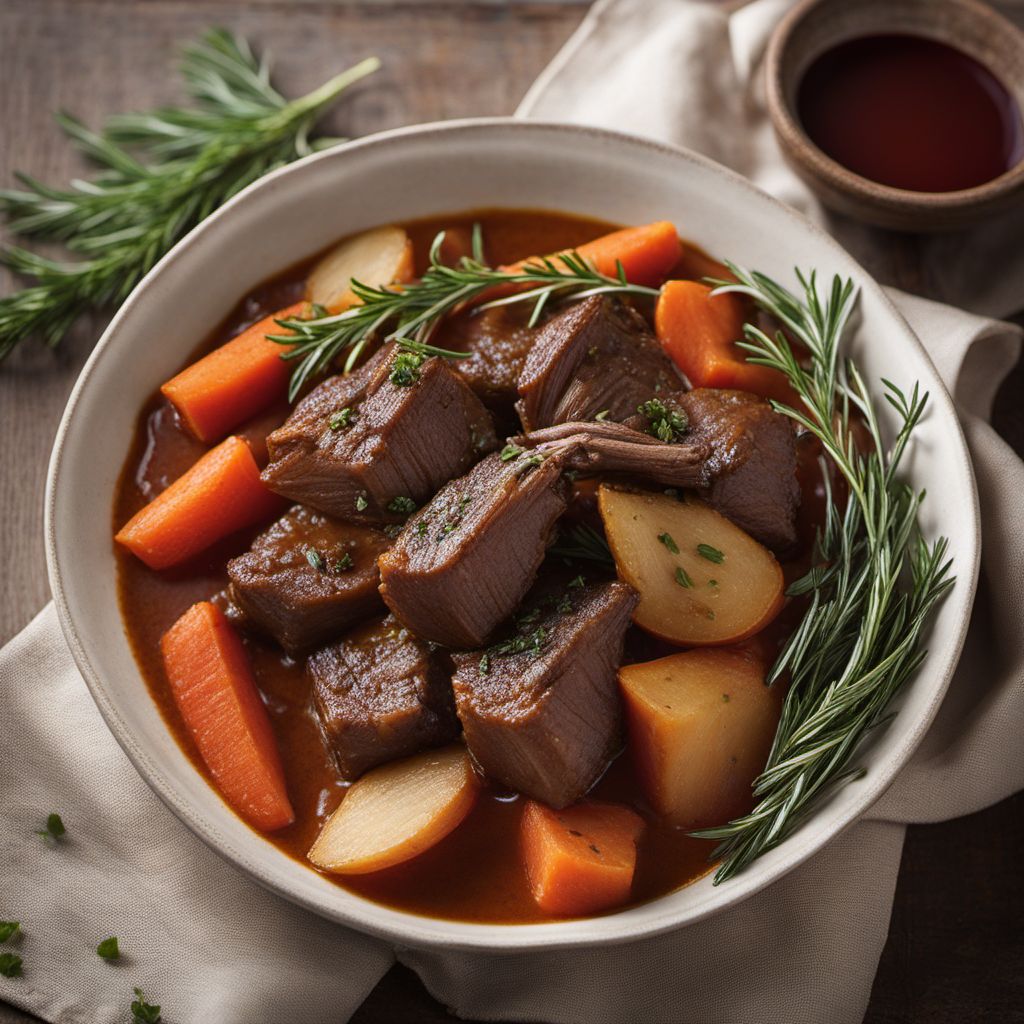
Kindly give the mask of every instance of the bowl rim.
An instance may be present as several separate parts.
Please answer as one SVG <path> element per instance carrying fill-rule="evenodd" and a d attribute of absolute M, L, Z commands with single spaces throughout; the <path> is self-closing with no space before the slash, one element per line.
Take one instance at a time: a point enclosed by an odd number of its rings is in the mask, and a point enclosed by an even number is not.
<path fill-rule="evenodd" d="M 966 443 L 953 403 L 926 350 L 882 288 L 832 237 L 804 217 L 735 172 L 690 149 L 622 132 L 561 122 L 525 120 L 509 116 L 440 121 L 386 130 L 310 156 L 273 171 L 236 195 L 178 243 L 145 275 L 111 320 L 77 379 L 58 427 L 48 469 L 44 505 L 44 535 L 48 575 L 60 624 L 74 659 L 107 726 L 140 775 L 163 802 L 203 843 L 265 888 L 321 916 L 404 947 L 490 953 L 549 951 L 630 943 L 681 928 L 718 914 L 778 881 L 847 830 L 886 791 L 924 737 L 945 696 L 964 643 L 977 584 L 980 556 L 980 521 L 976 483 Z M 968 484 L 970 530 L 962 537 L 964 560 L 954 592 L 963 610 L 930 701 L 886 763 L 877 765 L 843 814 L 827 829 L 813 829 L 814 816 L 769 855 L 758 870 L 741 873 L 714 890 L 718 896 L 670 918 L 630 920 L 627 931 L 599 924 L 658 905 L 666 896 L 605 916 L 546 923 L 510 924 L 455 921 L 398 910 L 354 895 L 353 909 L 328 908 L 295 889 L 272 869 L 257 863 L 205 826 L 188 801 L 150 761 L 122 719 L 87 651 L 71 612 L 58 553 L 56 505 L 61 489 L 64 447 L 77 409 L 99 363 L 126 316 L 170 264 L 179 260 L 202 237 L 218 230 L 220 223 L 314 163 L 344 160 L 351 152 L 386 146 L 409 136 L 446 135 L 487 131 L 584 135 L 607 144 L 624 144 L 679 159 L 726 177 L 732 184 L 775 206 L 799 231 L 808 232 L 858 270 L 860 291 L 869 291 L 936 379 L 930 402 L 941 409 L 951 428 L 943 443 L 952 449 Z M 829 805 L 827 800 L 815 812 L 817 816 Z M 253 829 L 254 842 L 262 839 Z"/>
<path fill-rule="evenodd" d="M 785 15 L 771 34 L 765 56 L 765 85 L 768 110 L 773 126 L 795 159 L 808 166 L 831 188 L 864 202 L 907 213 L 931 214 L 961 210 L 994 201 L 1008 195 L 1024 183 L 1024 156 L 997 177 L 972 187 L 944 192 L 925 192 L 888 185 L 859 174 L 825 153 L 804 130 L 787 94 L 790 71 L 787 49 L 798 26 L 817 9 L 836 0 L 800 0 Z M 1016 38 L 1024 52 L 1024 33 L 998 11 L 977 0 L 927 0 L 934 5 L 967 10 L 994 29 Z M 981 58 L 975 57 L 1012 95 L 1015 91 L 1000 71 Z M 930 35 L 922 32 L 921 36 L 946 44 L 966 53 L 963 47 L 940 31 Z M 831 44 L 872 34 L 866 29 L 837 39 Z M 1024 104 L 1015 96 L 1019 113 L 1024 119 Z"/>

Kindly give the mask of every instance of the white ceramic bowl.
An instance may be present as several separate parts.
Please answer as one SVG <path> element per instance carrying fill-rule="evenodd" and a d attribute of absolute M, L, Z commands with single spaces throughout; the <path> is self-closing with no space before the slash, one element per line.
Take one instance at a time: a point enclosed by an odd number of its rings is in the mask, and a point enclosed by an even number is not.
<path fill-rule="evenodd" d="M 261 883 L 320 914 L 405 944 L 500 950 L 601 944 L 649 935 L 698 920 L 751 895 L 803 862 L 862 814 L 885 790 L 918 743 L 940 703 L 960 651 L 975 587 L 979 542 L 976 490 L 967 451 L 950 401 L 921 345 L 874 281 L 825 234 L 736 175 L 693 153 L 619 134 L 568 126 L 495 119 L 429 125 L 385 133 L 297 162 L 249 187 L 183 241 L 136 288 L 101 339 L 77 383 L 59 429 L 49 473 L 45 524 L 50 581 L 67 642 L 108 725 L 148 784 L 198 836 Z M 931 654 L 903 698 L 899 714 L 862 757 L 868 774 L 839 791 L 796 834 L 731 881 L 714 888 L 709 878 L 645 905 L 590 920 L 534 925 L 498 926 L 441 921 L 395 911 L 354 896 L 287 857 L 233 815 L 180 751 L 150 700 L 126 640 L 117 604 L 110 521 L 114 490 L 140 406 L 151 392 L 176 371 L 198 340 L 253 286 L 347 234 L 381 223 L 494 206 L 562 210 L 630 224 L 670 218 L 684 235 L 710 250 L 794 284 L 793 265 L 853 276 L 861 287 L 861 324 L 852 347 L 871 380 L 920 381 L 933 397 L 907 467 L 916 485 L 930 491 L 922 520 L 928 535 L 948 535 L 959 583 L 942 606 L 928 640 Z"/>

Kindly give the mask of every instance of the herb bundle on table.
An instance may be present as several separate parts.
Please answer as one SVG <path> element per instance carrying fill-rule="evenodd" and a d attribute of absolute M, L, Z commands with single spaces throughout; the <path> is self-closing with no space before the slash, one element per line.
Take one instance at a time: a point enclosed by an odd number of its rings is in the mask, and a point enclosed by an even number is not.
<path fill-rule="evenodd" d="M 194 106 L 112 116 L 100 133 L 62 113 L 57 121 L 74 144 L 100 168 L 91 180 L 76 180 L 66 189 L 55 188 L 19 174 L 22 190 L 0 190 L 0 210 L 8 219 L 11 230 L 21 236 L 62 242 L 77 258 L 71 262 L 51 260 L 19 246 L 0 251 L 0 261 L 36 283 L 0 299 L 0 360 L 29 337 L 56 347 L 80 314 L 121 302 L 151 267 L 182 237 L 236 193 L 274 168 L 342 140 L 310 137 L 318 119 L 346 88 L 376 70 L 380 62 L 371 57 L 340 73 L 304 97 L 290 102 L 271 85 L 268 64 L 254 55 L 247 43 L 218 28 L 185 49 L 181 72 Z"/>

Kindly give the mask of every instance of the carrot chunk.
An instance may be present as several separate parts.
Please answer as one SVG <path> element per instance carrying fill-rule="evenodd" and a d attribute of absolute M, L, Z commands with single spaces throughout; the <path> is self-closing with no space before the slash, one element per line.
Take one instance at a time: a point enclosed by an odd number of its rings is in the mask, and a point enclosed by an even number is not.
<path fill-rule="evenodd" d="M 282 358 L 288 347 L 268 340 L 266 335 L 283 333 L 275 321 L 299 317 L 309 304 L 301 302 L 281 310 L 251 326 L 234 338 L 189 366 L 163 385 L 160 390 L 176 409 L 186 427 L 196 438 L 207 443 L 217 440 L 251 417 L 286 395 L 291 364 Z"/>
<path fill-rule="evenodd" d="M 521 841 L 526 870 L 535 901 L 547 913 L 558 916 L 584 916 L 606 910 L 626 902 L 630 894 L 636 862 L 636 844 L 644 826 L 643 820 L 630 809 L 616 805 L 591 802 L 577 804 L 558 812 L 535 801 L 527 801 L 521 821 Z"/>
<path fill-rule="evenodd" d="M 184 561 L 234 531 L 269 518 L 284 507 L 284 502 L 261 482 L 259 469 L 247 443 L 234 435 L 207 452 L 188 470 L 157 497 L 132 517 L 115 536 L 115 540 L 125 546 L 151 568 L 162 569 Z"/>
<path fill-rule="evenodd" d="M 221 610 L 209 602 L 199 602 L 186 611 L 163 637 L 160 644 L 165 670 L 178 707 L 222 796 L 239 815 L 256 827 L 268 832 L 293 823 L 294 813 L 286 792 L 284 774 L 270 719 L 257 690 L 246 652 Z"/>
<path fill-rule="evenodd" d="M 799 400 L 780 371 L 746 362 L 745 352 L 734 343 L 743 338 L 743 326 L 747 317 L 742 299 L 732 293 L 711 297 L 712 288 L 699 282 L 687 280 L 672 280 L 663 286 L 655 311 L 655 329 L 662 346 L 694 387 L 720 388 L 742 390 L 799 407 Z"/>
<path fill-rule="evenodd" d="M 613 277 L 617 276 L 620 262 L 629 282 L 653 287 L 661 283 L 679 260 L 682 249 L 676 229 L 671 222 L 660 221 L 647 225 L 624 228 L 580 245 L 576 251 L 600 273 Z M 531 257 L 505 269 L 512 271 L 521 270 L 525 265 L 537 261 L 539 257 Z M 558 259 L 556 253 L 551 259 Z"/>

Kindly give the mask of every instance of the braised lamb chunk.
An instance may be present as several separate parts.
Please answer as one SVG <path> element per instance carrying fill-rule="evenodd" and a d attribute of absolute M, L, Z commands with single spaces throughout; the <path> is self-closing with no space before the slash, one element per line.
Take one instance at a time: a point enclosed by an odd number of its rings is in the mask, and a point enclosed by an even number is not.
<path fill-rule="evenodd" d="M 295 653 L 331 639 L 362 619 L 383 609 L 378 590 L 377 557 L 390 543 L 382 530 L 340 522 L 301 505 L 294 507 L 256 538 L 248 552 L 227 562 L 231 600 L 247 619 L 274 637 L 287 651 Z"/>
<path fill-rule="evenodd" d="M 586 585 L 579 579 L 535 602 L 526 601 L 508 636 L 490 648 L 454 655 L 456 670 L 453 680 L 456 704 L 468 747 L 485 774 L 508 787 L 558 809 L 576 801 L 596 782 L 621 743 L 621 712 L 616 673 L 622 656 L 623 640 L 638 596 L 621 581 Z"/>
<path fill-rule="evenodd" d="M 556 521 L 567 507 L 568 491 L 560 455 L 544 458 L 512 448 L 486 457 L 467 474 L 446 484 L 430 503 L 410 518 L 390 551 L 380 558 L 381 594 L 398 619 L 419 636 L 455 648 L 475 648 L 485 643 L 493 630 L 511 615 L 533 582 L 553 535 Z"/>
<path fill-rule="evenodd" d="M 440 325 L 437 344 L 444 348 L 471 353 L 470 358 L 457 360 L 455 367 L 482 401 L 502 425 L 514 430 L 515 411 L 514 404 L 518 396 L 517 384 L 539 329 L 528 327 L 530 303 L 485 309 L 469 309 L 450 318 Z"/>
<path fill-rule="evenodd" d="M 449 676 L 428 644 L 416 638 L 389 615 L 358 626 L 339 641 L 314 653 L 307 661 L 307 671 L 312 683 L 313 702 L 327 746 L 344 778 L 353 779 L 378 764 L 451 742 L 461 731 L 455 712 Z"/>
<path fill-rule="evenodd" d="M 592 420 L 598 415 L 612 421 L 623 421 L 651 396 L 679 388 L 682 381 L 641 315 L 618 299 L 595 294 L 548 321 L 539 332 L 518 381 L 519 400 L 517 407 L 524 429 L 528 431 L 564 422 Z"/>
<path fill-rule="evenodd" d="M 796 512 L 799 502 L 795 435 L 788 419 L 774 412 L 765 400 L 744 392 L 709 389 L 663 395 L 625 423 L 595 422 L 561 424 L 524 435 L 515 441 L 548 458 L 556 452 L 564 468 L 581 473 L 624 473 L 659 485 L 696 489 L 709 504 L 773 551 L 784 552 L 796 542 Z"/>
<path fill-rule="evenodd" d="M 442 358 L 430 357 L 419 365 L 386 346 L 381 357 L 374 359 L 364 384 L 349 377 L 332 378 L 315 389 L 267 440 L 271 460 L 262 477 L 272 490 L 339 518 L 355 522 L 398 523 L 416 506 L 428 498 L 447 480 L 462 473 L 496 442 L 491 417 L 461 377 Z"/>

